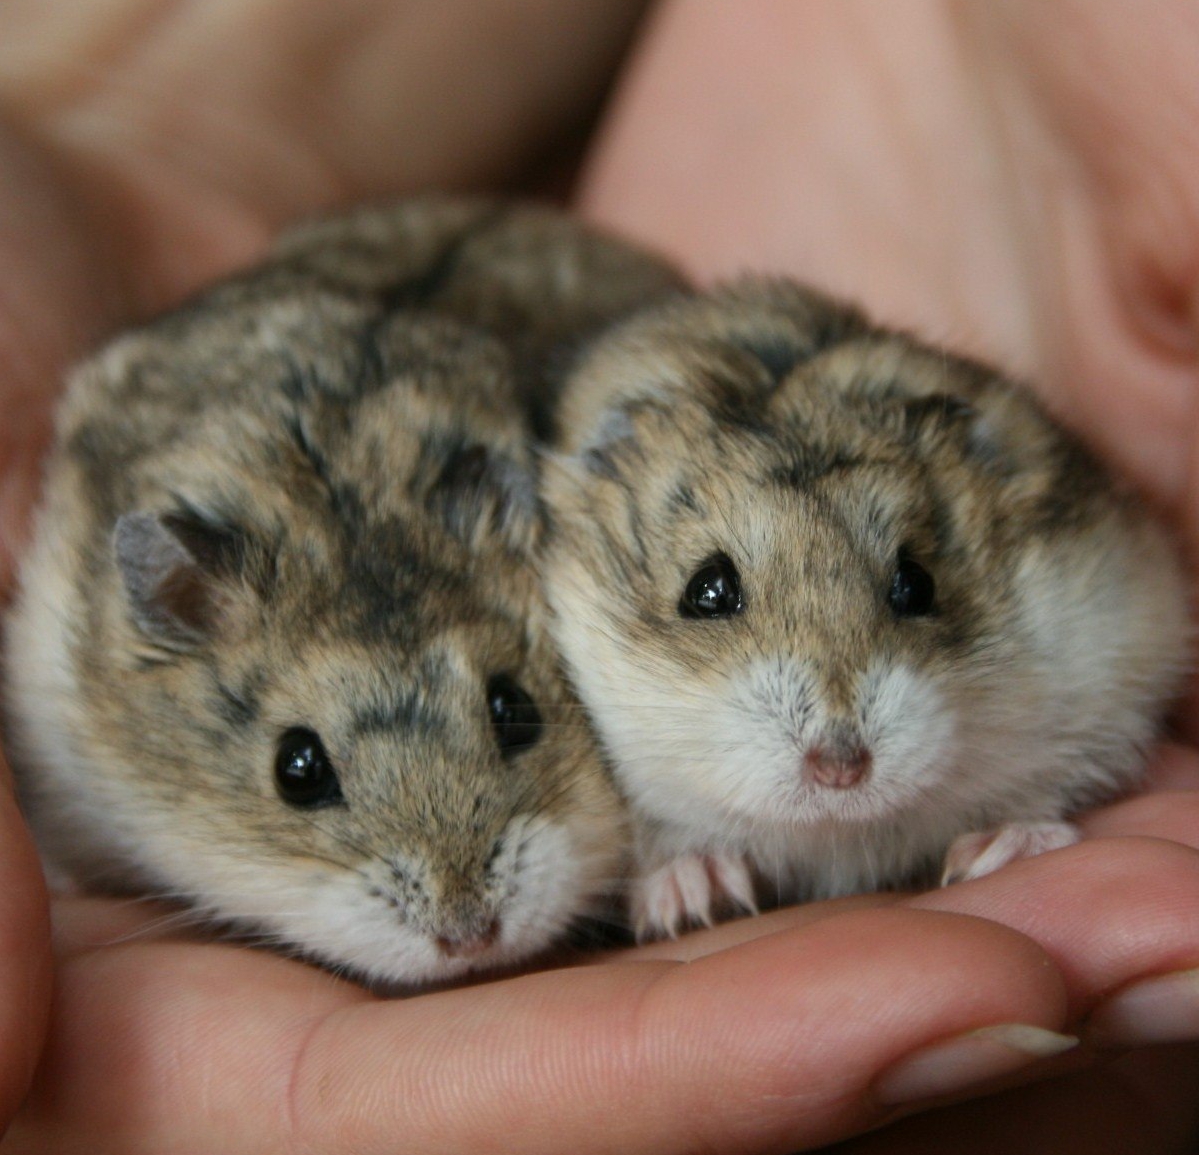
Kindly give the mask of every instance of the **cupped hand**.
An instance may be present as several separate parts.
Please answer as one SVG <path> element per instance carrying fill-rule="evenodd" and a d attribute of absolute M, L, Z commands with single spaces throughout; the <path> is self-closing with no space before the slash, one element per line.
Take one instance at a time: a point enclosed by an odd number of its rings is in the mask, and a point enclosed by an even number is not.
<path fill-rule="evenodd" d="M 1147 1051 L 1096 1070 L 1091 1047 L 1049 1055 L 1088 1020 L 1099 1048 L 1163 1040 L 1161 1022 L 1197 1036 L 1186 972 L 1199 963 L 1194 755 L 1175 753 L 1172 795 L 1154 794 L 1094 816 L 1099 839 L 915 901 L 879 898 L 792 910 L 599 962 L 385 1004 L 309 968 L 261 953 L 153 936 L 127 908 L 70 904 L 59 910 L 60 988 L 34 1093 L 6 1140 L 9 1151 L 529 1150 L 784 1151 L 842 1140 L 912 1107 L 1081 1064 L 1071 1079 L 1006 1093 L 1030 1115 L 1019 1149 L 1060 1151 L 1062 1113 L 1100 1096 L 1112 1122 L 1087 1150 L 1117 1150 L 1172 1151 L 1191 1127 L 1193 1055 Z M 1142 52 L 1158 17 L 1116 6 L 1096 21 L 1083 6 L 907 4 L 907 17 L 849 1 L 834 7 L 758 3 L 742 24 L 708 5 L 665 5 L 589 169 L 582 202 L 591 213 L 674 248 L 703 277 L 746 264 L 790 270 L 861 298 L 882 314 L 1036 373 L 1064 414 L 1187 524 L 1195 294 L 1186 292 L 1199 229 L 1184 227 L 1194 188 L 1189 129 L 1184 17 L 1157 36 L 1156 107 L 1124 66 L 1093 65 L 1126 41 Z M 107 5 L 78 43 L 41 38 L 45 59 L 1 52 L 0 347 L 7 421 L 0 428 L 0 583 L 7 590 L 61 369 L 107 329 L 162 305 L 259 250 L 276 226 L 306 210 L 426 182 L 460 185 L 514 174 L 475 132 L 474 111 L 497 87 L 449 106 L 445 131 L 412 140 L 414 99 L 433 82 L 404 66 L 405 52 L 424 53 L 406 5 L 360 3 L 348 37 L 331 37 L 319 4 L 288 0 L 239 8 L 218 38 L 187 22 L 196 7 Z M 533 106 L 559 127 L 587 103 L 635 4 L 598 36 L 583 17 L 566 39 L 516 35 L 519 50 L 473 22 L 476 6 L 444 5 L 462 77 L 504 75 L 496 107 L 525 127 Z M 15 1104 L 36 1050 L 45 1001 L 44 910 L 28 844 L 15 834 L 6 846 L 8 1014 L 0 1104 Z M 960 1149 L 962 1134 L 1004 1135 L 993 1099 L 923 1114 L 879 1133 L 921 1150 Z M 514 150 L 528 160 L 551 133 L 537 118 Z M 406 154 L 436 138 L 427 168 L 408 168 Z M 1148 1134 L 1136 1106 L 1152 1101 L 1164 1121 Z M 1117 31 L 1122 18 L 1148 20 L 1133 41 Z M 1174 990 L 1137 985 L 1182 971 Z M 29 44 L 28 26 L 0 44 Z"/>

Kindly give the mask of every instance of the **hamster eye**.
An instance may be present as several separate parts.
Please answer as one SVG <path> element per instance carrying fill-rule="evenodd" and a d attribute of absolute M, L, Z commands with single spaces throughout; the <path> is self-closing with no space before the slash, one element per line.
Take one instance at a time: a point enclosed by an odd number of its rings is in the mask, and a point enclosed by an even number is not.
<path fill-rule="evenodd" d="M 296 807 L 313 808 L 334 804 L 343 800 L 339 781 L 318 735 L 309 729 L 297 727 L 286 731 L 280 738 L 275 763 L 275 777 L 277 790 L 283 800 Z"/>
<path fill-rule="evenodd" d="M 935 583 L 933 578 L 924 568 L 905 553 L 900 552 L 896 570 L 891 581 L 888 598 L 891 609 L 899 617 L 925 616 L 933 611 L 935 596 Z"/>
<path fill-rule="evenodd" d="M 541 717 L 530 695 L 508 675 L 497 675 L 488 682 L 487 691 L 489 711 L 497 742 L 503 756 L 508 757 L 521 751 L 534 744 L 540 736 L 542 725 Z"/>
<path fill-rule="evenodd" d="M 720 618 L 735 615 L 742 610 L 742 598 L 739 577 L 735 566 L 727 555 L 720 553 L 705 561 L 688 582 L 678 606 L 680 616 L 697 618 Z"/>

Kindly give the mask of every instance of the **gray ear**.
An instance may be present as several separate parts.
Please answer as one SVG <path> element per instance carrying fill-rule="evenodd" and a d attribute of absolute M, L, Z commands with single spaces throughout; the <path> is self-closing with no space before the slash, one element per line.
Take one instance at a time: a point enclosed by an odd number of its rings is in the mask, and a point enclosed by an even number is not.
<path fill-rule="evenodd" d="M 1002 395 L 983 399 L 986 409 L 959 396 L 939 393 L 911 400 L 904 404 L 901 418 L 904 435 L 912 446 L 931 447 L 951 439 L 972 463 L 989 474 L 1006 475 L 1019 468 L 1019 461 L 1044 427 L 1037 422 L 1030 407 L 1026 405 L 1006 406 Z"/>
<path fill-rule="evenodd" d="M 950 429 L 967 430 L 972 428 L 977 418 L 977 412 L 972 404 L 959 396 L 943 393 L 921 395 L 903 403 L 902 417 L 904 432 L 915 441 Z"/>
<path fill-rule="evenodd" d="M 593 433 L 577 453 L 578 459 L 589 474 L 611 478 L 617 475 L 616 459 L 624 452 L 632 448 L 636 442 L 636 432 L 631 410 L 634 403 L 626 403 L 606 413 Z"/>
<path fill-rule="evenodd" d="M 797 340 L 778 333 L 765 332 L 734 337 L 732 342 L 735 346 L 756 359 L 766 371 L 773 387 L 778 386 L 800 362 L 811 358 L 817 350 L 802 346 Z"/>
<path fill-rule="evenodd" d="M 119 517 L 112 537 L 117 564 L 136 625 L 153 639 L 171 645 L 195 646 L 210 637 L 218 624 L 221 595 L 231 579 L 239 573 L 244 561 L 244 540 L 238 532 L 189 514 L 136 512 Z"/>
<path fill-rule="evenodd" d="M 467 441 L 450 448 L 427 496 L 428 508 L 438 516 L 449 532 L 467 544 L 475 547 L 488 534 L 498 534 L 508 548 L 522 553 L 532 548 L 540 532 L 543 518 L 535 476 L 531 466 L 515 460 L 508 454 L 480 443 Z"/>

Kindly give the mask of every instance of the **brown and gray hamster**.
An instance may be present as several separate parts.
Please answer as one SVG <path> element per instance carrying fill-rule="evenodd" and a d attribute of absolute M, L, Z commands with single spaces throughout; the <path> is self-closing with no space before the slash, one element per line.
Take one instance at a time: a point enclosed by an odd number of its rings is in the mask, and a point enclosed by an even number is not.
<path fill-rule="evenodd" d="M 556 662 L 531 560 L 542 528 L 524 409 L 533 394 L 550 390 L 558 351 L 596 326 L 670 290 L 674 276 L 652 258 L 584 231 L 552 211 L 434 198 L 318 222 L 287 234 L 262 266 L 218 285 L 169 315 L 118 338 L 75 373 L 61 408 L 40 511 L 7 631 L 7 727 L 22 799 L 52 867 L 86 889 L 178 897 L 213 919 L 371 981 L 408 984 L 516 962 L 545 947 L 617 884 L 626 846 L 623 810 Z"/>
<path fill-rule="evenodd" d="M 988 368 L 874 326 L 861 313 L 787 281 L 749 280 L 644 312 L 595 343 L 566 388 L 559 417 L 559 452 L 544 475 L 552 523 L 544 570 L 560 646 L 637 817 L 633 913 L 641 934 L 670 934 L 725 905 L 754 906 L 756 883 L 787 899 L 828 896 L 925 879 L 973 877 L 1079 837 L 1068 819 L 1075 810 L 1133 784 L 1185 671 L 1188 628 L 1181 568 L 1166 534 L 1026 392 Z"/>

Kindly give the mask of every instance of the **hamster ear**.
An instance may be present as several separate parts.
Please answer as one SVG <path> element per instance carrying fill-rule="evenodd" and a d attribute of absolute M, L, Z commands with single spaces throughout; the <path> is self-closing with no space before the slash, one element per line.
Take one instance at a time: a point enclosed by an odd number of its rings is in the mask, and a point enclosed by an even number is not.
<path fill-rule="evenodd" d="M 951 437 L 969 461 L 985 472 L 1000 476 L 1016 472 L 1030 455 L 1035 459 L 1037 445 L 1045 433 L 1046 423 L 1029 403 L 1007 388 L 980 396 L 977 404 L 950 394 L 932 394 L 906 402 L 903 407 L 903 430 L 911 445 L 933 447 Z"/>
<path fill-rule="evenodd" d="M 175 647 L 199 645 L 213 634 L 218 624 L 223 593 L 231 580 L 240 574 L 246 560 L 244 535 L 229 527 L 217 525 L 191 514 L 136 512 L 119 517 L 113 537 L 116 560 L 136 625 L 151 638 Z"/>
<path fill-rule="evenodd" d="M 902 411 L 902 418 L 905 431 L 913 438 L 918 438 L 953 427 L 961 428 L 965 423 L 972 422 L 977 415 L 974 406 L 964 399 L 952 394 L 942 393 L 932 393 L 905 401 Z"/>
<path fill-rule="evenodd" d="M 532 549 L 540 535 L 543 519 L 533 468 L 479 442 L 463 442 L 449 451 L 426 499 L 427 506 L 452 535 L 472 547 L 479 545 L 487 535 L 498 533 L 507 548 L 522 553 Z"/>
<path fill-rule="evenodd" d="M 585 471 L 594 476 L 612 478 L 618 474 L 617 459 L 636 444 L 636 432 L 632 410 L 636 402 L 623 404 L 605 413 L 594 432 L 579 449 L 575 457 Z"/>
<path fill-rule="evenodd" d="M 897 424 L 899 436 L 916 449 L 930 451 L 950 440 L 958 443 L 967 454 L 971 453 L 975 426 L 979 421 L 979 415 L 973 404 L 958 396 L 946 393 L 932 393 L 902 401 L 898 408 L 893 410 L 891 420 Z"/>

